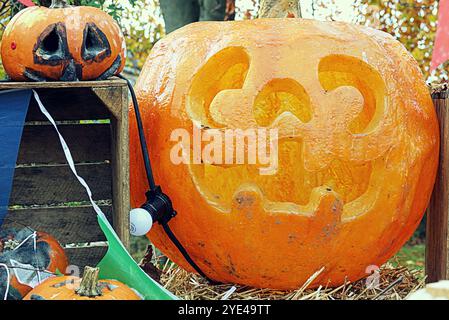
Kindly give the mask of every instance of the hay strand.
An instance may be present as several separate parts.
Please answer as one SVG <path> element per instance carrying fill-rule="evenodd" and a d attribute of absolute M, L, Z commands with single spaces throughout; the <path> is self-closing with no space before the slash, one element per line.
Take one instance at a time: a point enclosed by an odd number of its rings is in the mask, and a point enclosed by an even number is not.
<path fill-rule="evenodd" d="M 374 287 L 367 286 L 366 278 L 352 283 L 348 281 L 336 288 L 321 286 L 315 289 L 308 288 L 317 279 L 324 270 L 324 267 L 318 270 L 297 290 L 287 291 L 254 288 L 230 284 L 211 285 L 198 275 L 187 272 L 171 262 L 167 262 L 162 269 L 161 282 L 163 286 L 182 299 L 203 300 L 218 300 L 222 299 L 237 300 L 245 300 L 249 299 L 256 300 L 372 300 L 376 299 L 389 300 L 401 300 L 406 298 L 412 293 L 424 287 L 425 281 L 422 271 L 409 269 L 402 266 L 393 267 L 389 262 L 379 270 L 379 284 Z"/>

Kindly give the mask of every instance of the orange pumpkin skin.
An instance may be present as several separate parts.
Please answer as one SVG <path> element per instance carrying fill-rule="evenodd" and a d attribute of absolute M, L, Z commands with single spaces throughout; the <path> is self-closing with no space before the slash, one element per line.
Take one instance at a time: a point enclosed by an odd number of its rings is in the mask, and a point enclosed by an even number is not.
<path fill-rule="evenodd" d="M 118 25 L 111 16 L 97 8 L 83 6 L 75 7 L 53 8 L 39 7 L 35 6 L 20 11 L 8 24 L 3 34 L 1 46 L 2 63 L 9 77 L 13 80 L 21 81 L 30 80 L 38 81 L 49 80 L 90 80 L 106 78 L 119 73 L 123 70 L 125 63 L 126 50 L 123 35 Z M 52 42 L 56 37 L 59 41 L 58 47 Z M 50 53 L 41 51 L 43 47 L 48 47 Z M 100 45 L 94 42 L 98 39 L 102 41 Z M 89 26 L 91 27 L 89 38 L 87 35 Z M 43 44 L 47 41 L 47 46 Z"/>
<path fill-rule="evenodd" d="M 380 266 L 399 250 L 419 224 L 429 200 L 435 179 L 439 145 L 438 123 L 429 93 L 417 64 L 401 45 L 389 35 L 372 29 L 345 24 L 293 19 L 260 19 L 252 21 L 195 23 L 170 34 L 154 47 L 137 82 L 136 89 L 142 112 L 156 181 L 171 198 L 178 215 L 170 221 L 171 228 L 197 264 L 211 278 L 218 281 L 281 289 L 297 289 L 313 274 L 324 267 L 312 285 L 338 286 L 346 280 L 354 281 L 368 275 L 373 265 Z M 241 165 L 173 164 L 169 154 L 177 141 L 169 141 L 173 129 L 183 128 L 192 133 L 194 124 L 205 132 L 210 128 L 277 128 L 279 133 L 279 166 L 276 174 L 261 176 L 256 165 Z M 133 111 L 130 116 L 130 169 L 132 204 L 136 207 L 144 202 L 147 188 Z M 171 259 L 190 271 L 194 271 L 156 223 L 149 234 L 151 241 Z"/>
<path fill-rule="evenodd" d="M 61 277 L 55 277 L 47 279 L 43 283 L 36 287 L 25 296 L 24 300 L 143 300 L 140 296 L 131 289 L 122 283 L 116 280 L 100 280 L 99 283 L 102 287 L 102 295 L 93 298 L 79 295 L 75 292 L 79 287 L 81 280 L 80 278 L 72 276 L 63 276 Z"/>

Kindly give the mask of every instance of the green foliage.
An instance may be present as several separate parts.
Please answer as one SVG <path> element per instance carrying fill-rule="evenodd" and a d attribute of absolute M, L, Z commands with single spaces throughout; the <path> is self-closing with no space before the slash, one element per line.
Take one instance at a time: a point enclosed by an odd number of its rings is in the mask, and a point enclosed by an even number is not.
<path fill-rule="evenodd" d="M 124 10 L 124 6 L 127 2 L 133 6 L 136 1 L 137 0 L 120 1 L 114 0 L 116 1 L 98 0 L 67 0 L 68 5 L 81 6 L 90 6 L 102 9 L 112 16 L 115 19 L 119 22 L 122 14 Z M 51 5 L 52 0 L 32 0 L 35 4 L 48 7 Z"/>
<path fill-rule="evenodd" d="M 139 0 L 127 6 L 122 13 L 122 23 L 128 51 L 128 55 L 127 66 L 137 71 L 141 69 L 154 44 L 165 34 L 163 21 L 158 0 Z"/>
<path fill-rule="evenodd" d="M 430 74 L 430 65 L 437 26 L 438 14 L 438 1 L 430 0 L 361 0 L 360 10 L 364 17 L 364 23 L 369 26 L 376 28 L 391 34 L 407 48 L 418 62 L 426 78 L 430 80 L 437 81 L 448 80 L 448 75 L 447 71 L 449 64 L 442 65 L 434 74 Z"/>

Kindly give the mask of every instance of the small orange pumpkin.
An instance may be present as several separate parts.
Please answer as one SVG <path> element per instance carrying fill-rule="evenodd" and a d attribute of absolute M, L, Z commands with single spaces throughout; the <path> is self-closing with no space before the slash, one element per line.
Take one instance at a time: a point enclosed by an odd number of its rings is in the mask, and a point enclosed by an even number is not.
<path fill-rule="evenodd" d="M 57 80 L 65 81 L 105 79 L 121 72 L 125 64 L 125 44 L 123 36 L 119 27 L 112 17 L 98 8 L 83 6 L 74 7 L 66 5 L 66 1 L 60 0 L 54 0 L 50 8 L 36 6 L 27 8 L 19 12 L 8 24 L 3 34 L 1 46 L 2 63 L 10 79 L 20 81 L 29 80 L 34 81 Z"/>
<path fill-rule="evenodd" d="M 71 276 L 54 277 L 48 279 L 28 293 L 24 300 L 143 300 L 133 289 L 116 280 L 98 280 L 99 268 L 93 268 L 86 266 L 84 271 L 83 278 Z"/>
<path fill-rule="evenodd" d="M 136 86 L 156 181 L 171 198 L 178 215 L 169 222 L 173 232 L 205 274 L 214 280 L 269 288 L 296 289 L 316 272 L 322 270 L 311 286 L 338 286 L 346 280 L 354 281 L 368 275 L 373 265 L 380 266 L 399 250 L 419 224 L 431 195 L 437 168 L 439 143 L 438 123 L 430 96 L 417 63 L 401 44 L 385 33 L 368 28 L 345 24 L 296 19 L 258 19 L 247 21 L 195 23 L 173 32 L 155 45 L 141 73 Z M 196 133 L 212 133 L 199 150 L 205 152 L 213 137 L 223 152 L 225 139 L 215 139 L 215 134 L 228 129 L 275 129 L 278 133 L 278 168 L 270 175 L 260 175 L 260 164 L 211 164 L 192 161 Z M 133 206 L 140 206 L 144 201 L 147 187 L 134 117 L 130 114 L 130 161 L 131 191 Z M 151 241 L 175 262 L 188 270 L 193 270 L 167 236 L 161 226 L 155 225 L 149 234 Z M 172 151 L 181 149 L 188 154 L 187 161 L 172 162 Z M 185 142 L 178 139 L 186 132 L 189 139 Z"/>
<path fill-rule="evenodd" d="M 28 285 L 20 282 L 13 271 L 20 272 L 20 269 L 15 270 L 12 264 L 12 260 L 26 267 L 43 271 L 48 271 L 52 273 L 61 272 L 65 272 L 68 265 L 68 260 L 64 250 L 55 238 L 44 232 L 36 232 L 36 248 L 34 248 L 34 242 L 32 239 L 26 240 L 33 232 L 31 229 L 25 228 L 21 230 L 11 229 L 5 229 L 0 232 L 0 262 L 10 266 L 10 279 L 8 299 L 21 299 L 33 288 Z M 3 297 L 2 293 L 6 290 L 7 280 L 3 277 L 7 274 L 0 268 L 1 275 L 0 278 L 0 296 Z M 25 239 L 26 242 L 20 245 Z"/>

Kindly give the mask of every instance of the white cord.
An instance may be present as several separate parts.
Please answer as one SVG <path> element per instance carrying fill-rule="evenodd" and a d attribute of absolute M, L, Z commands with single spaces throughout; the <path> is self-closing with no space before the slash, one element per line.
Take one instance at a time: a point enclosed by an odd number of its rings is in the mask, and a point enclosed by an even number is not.
<path fill-rule="evenodd" d="M 25 243 L 32 237 L 34 238 L 34 251 L 36 251 L 36 231 L 35 231 L 27 237 L 18 245 L 11 251 L 13 251 L 17 250 L 19 248 Z"/>
<path fill-rule="evenodd" d="M 9 294 L 10 282 L 10 272 L 8 266 L 6 264 L 0 263 L 0 266 L 4 267 L 6 269 L 7 277 L 7 282 L 6 289 L 5 293 L 4 298 L 3 300 L 7 300 L 8 294 Z"/>

